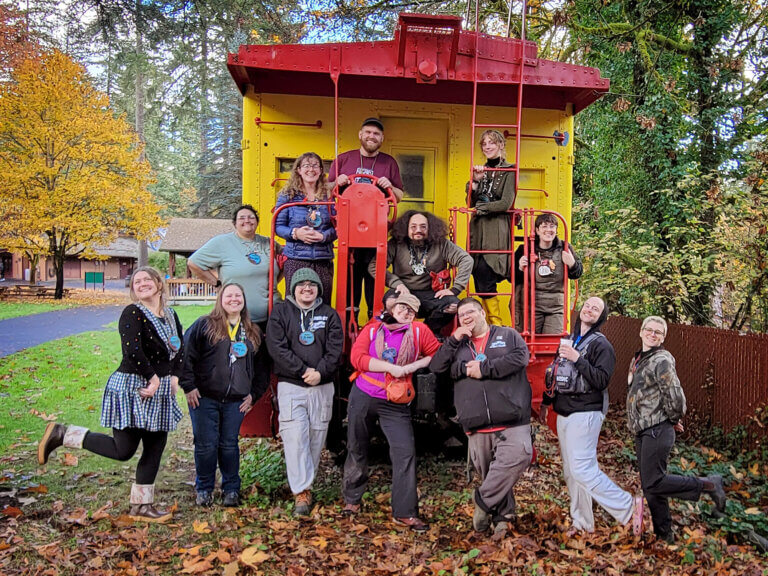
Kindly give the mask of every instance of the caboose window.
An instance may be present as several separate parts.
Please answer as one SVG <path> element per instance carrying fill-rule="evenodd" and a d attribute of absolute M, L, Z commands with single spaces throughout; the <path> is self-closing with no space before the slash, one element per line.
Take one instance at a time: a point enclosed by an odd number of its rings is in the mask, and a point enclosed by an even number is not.
<path fill-rule="evenodd" d="M 417 199 L 424 199 L 424 169 L 425 159 L 423 155 L 410 155 L 400 154 L 395 157 L 400 167 L 406 197 Z"/>

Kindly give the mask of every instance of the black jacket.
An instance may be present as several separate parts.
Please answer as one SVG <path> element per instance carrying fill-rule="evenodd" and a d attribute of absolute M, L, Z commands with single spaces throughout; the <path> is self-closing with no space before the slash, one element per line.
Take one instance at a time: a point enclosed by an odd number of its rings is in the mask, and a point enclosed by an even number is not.
<path fill-rule="evenodd" d="M 122 312 L 118 326 L 121 339 L 122 353 L 122 361 L 117 371 L 128 373 L 139 374 L 148 380 L 155 374 L 159 377 L 181 375 L 183 360 L 183 345 L 171 361 L 167 345 L 155 329 L 150 321 L 136 304 L 130 304 Z M 181 338 L 182 332 L 182 327 L 174 311 L 170 309 L 173 315 L 177 333 Z"/>
<path fill-rule="evenodd" d="M 544 393 L 543 404 L 552 405 L 556 413 L 565 416 L 578 412 L 602 411 L 607 404 L 607 389 L 615 367 L 616 359 L 614 349 L 606 337 L 602 335 L 588 344 L 586 352 L 581 354 L 575 365 L 579 372 L 592 389 L 584 394 L 561 394 L 556 391 L 552 397 Z M 598 320 L 582 338 L 586 338 L 590 334 L 598 331 L 607 318 L 607 307 Z M 579 335 L 581 328 L 581 321 L 577 317 L 571 337 L 574 342 Z"/>
<path fill-rule="evenodd" d="M 454 401 L 458 419 L 465 431 L 470 431 L 495 426 L 513 427 L 528 424 L 530 420 L 532 394 L 526 371 L 529 359 L 528 347 L 517 331 L 507 327 L 491 326 L 485 350 L 487 358 L 481 365 L 482 380 L 466 377 L 466 363 L 474 358 L 467 338 L 459 342 L 452 337 L 446 339 L 442 346 L 434 355 L 430 364 L 430 370 L 437 373 L 449 370 L 451 378 L 454 382 Z"/>
<path fill-rule="evenodd" d="M 307 368 L 313 368 L 321 373 L 321 383 L 332 382 L 340 365 L 343 346 L 343 334 L 341 321 L 336 311 L 327 304 L 321 303 L 314 307 L 312 325 L 314 329 L 314 342 L 306 346 L 298 340 L 301 333 L 300 309 L 289 295 L 286 301 L 276 304 L 268 321 L 267 330 L 267 345 L 274 364 L 273 369 L 279 381 L 284 381 L 306 387 L 302 377 Z M 306 320 L 308 328 L 310 316 Z"/>
<path fill-rule="evenodd" d="M 253 343 L 245 338 L 247 352 L 245 356 L 236 359 L 234 363 L 230 363 L 230 351 L 231 343 L 228 338 L 212 344 L 205 333 L 209 316 L 203 316 L 194 322 L 185 334 L 184 359 L 184 368 L 179 383 L 186 394 L 197 388 L 201 396 L 224 402 L 240 402 L 250 393 L 254 404 L 265 392 L 269 383 L 269 360 L 263 340 L 258 350 L 254 349 Z M 242 336 L 242 326 L 236 335 L 238 341 Z"/>

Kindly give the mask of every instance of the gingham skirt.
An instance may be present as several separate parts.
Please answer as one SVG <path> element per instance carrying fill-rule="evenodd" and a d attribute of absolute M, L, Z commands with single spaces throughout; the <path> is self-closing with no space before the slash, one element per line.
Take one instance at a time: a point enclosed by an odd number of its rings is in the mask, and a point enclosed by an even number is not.
<path fill-rule="evenodd" d="M 105 389 L 102 402 L 101 425 L 108 428 L 124 429 L 129 428 L 138 428 L 150 431 L 170 431 L 175 430 L 183 415 L 171 390 L 171 376 L 161 377 L 159 389 L 152 398 L 144 399 L 139 395 L 139 389 L 147 385 L 147 380 L 137 374 L 116 371 L 110 376 Z"/>

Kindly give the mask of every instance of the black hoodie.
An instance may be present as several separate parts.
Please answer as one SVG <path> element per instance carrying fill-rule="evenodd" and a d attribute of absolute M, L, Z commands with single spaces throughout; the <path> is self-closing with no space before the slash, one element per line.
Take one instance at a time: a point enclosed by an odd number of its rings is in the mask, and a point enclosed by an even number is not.
<path fill-rule="evenodd" d="M 552 405 L 556 413 L 565 416 L 578 412 L 604 411 L 604 403 L 607 399 L 607 389 L 615 367 L 616 360 L 614 348 L 604 335 L 600 334 L 598 338 L 589 343 L 586 352 L 582 354 L 575 363 L 576 368 L 590 386 L 591 390 L 583 394 L 559 394 L 556 390 L 552 398 L 544 394 L 543 405 Z M 600 333 L 600 328 L 607 318 L 608 311 L 606 306 L 597 321 L 585 335 L 580 334 L 582 324 L 579 316 L 575 320 L 571 338 L 574 343 L 579 336 L 583 339 L 595 332 Z"/>

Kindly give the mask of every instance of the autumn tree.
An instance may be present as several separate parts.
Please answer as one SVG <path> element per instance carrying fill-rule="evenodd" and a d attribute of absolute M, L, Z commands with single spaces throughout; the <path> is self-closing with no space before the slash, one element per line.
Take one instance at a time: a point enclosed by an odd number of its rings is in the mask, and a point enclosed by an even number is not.
<path fill-rule="evenodd" d="M 83 68 L 61 52 L 53 51 L 23 62 L 13 71 L 12 82 L 0 89 L 0 166 L 4 177 L 0 181 L 0 236 L 11 249 L 30 250 L 52 257 L 56 278 L 56 298 L 62 298 L 64 259 L 70 255 L 94 256 L 94 246 L 110 243 L 120 232 L 147 239 L 161 223 L 156 205 L 147 189 L 151 181 L 151 169 L 142 156 L 143 147 L 125 118 L 114 116 L 106 96 L 92 87 Z"/>

